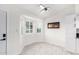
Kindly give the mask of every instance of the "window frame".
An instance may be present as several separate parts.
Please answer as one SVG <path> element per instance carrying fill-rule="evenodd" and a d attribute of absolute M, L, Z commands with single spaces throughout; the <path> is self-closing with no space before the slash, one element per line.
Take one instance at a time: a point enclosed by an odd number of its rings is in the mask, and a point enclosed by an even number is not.
<path fill-rule="evenodd" d="M 33 23 L 32 21 L 28 21 L 28 19 L 25 23 L 25 33 L 29 33 L 33 33 Z M 26 23 L 28 22 L 28 29 L 27 26 L 26 27 L 27 24 Z M 32 29 L 31 27 L 32 25 Z M 29 32 L 26 32 L 27 31 Z M 31 31 L 32 31 L 32 32 L 31 32 Z"/>

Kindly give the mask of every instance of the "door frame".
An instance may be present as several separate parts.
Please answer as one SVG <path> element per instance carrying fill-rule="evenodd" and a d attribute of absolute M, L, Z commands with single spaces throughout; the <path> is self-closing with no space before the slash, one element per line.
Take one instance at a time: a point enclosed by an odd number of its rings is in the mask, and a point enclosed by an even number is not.
<path fill-rule="evenodd" d="M 1 12 L 2 10 L 5 14 L 6 21 L 5 19 L 6 23 L 5 27 L 6 25 L 6 50 L 5 48 L 6 52 L 5 50 L 5 55 L 7 55 L 7 11 L 5 11 L 2 9 L 0 9 Z"/>

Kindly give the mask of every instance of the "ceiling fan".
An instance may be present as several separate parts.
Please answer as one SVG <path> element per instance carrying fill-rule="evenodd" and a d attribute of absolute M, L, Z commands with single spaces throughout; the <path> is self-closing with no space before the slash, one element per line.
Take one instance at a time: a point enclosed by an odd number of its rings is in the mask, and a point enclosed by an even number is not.
<path fill-rule="evenodd" d="M 48 11 L 49 9 L 50 8 L 42 4 L 40 4 L 41 12 L 44 11 Z"/>

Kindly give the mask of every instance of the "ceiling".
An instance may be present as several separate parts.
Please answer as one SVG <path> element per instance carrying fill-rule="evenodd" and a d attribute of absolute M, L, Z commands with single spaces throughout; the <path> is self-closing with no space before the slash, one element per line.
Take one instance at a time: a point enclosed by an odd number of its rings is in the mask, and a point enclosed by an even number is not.
<path fill-rule="evenodd" d="M 74 13 L 74 5 L 72 4 L 43 4 L 47 7 L 49 7 L 48 11 L 43 13 L 41 13 L 41 11 L 40 4 L 18 4 L 15 6 L 19 6 L 17 7 L 27 10 L 36 16 L 43 19 L 54 17 L 59 17 L 65 15 L 71 14 Z"/>

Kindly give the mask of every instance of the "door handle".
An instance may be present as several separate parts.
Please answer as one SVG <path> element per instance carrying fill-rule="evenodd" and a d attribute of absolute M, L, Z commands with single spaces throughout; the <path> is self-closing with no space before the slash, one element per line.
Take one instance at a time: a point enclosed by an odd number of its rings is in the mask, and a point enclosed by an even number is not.
<path fill-rule="evenodd" d="M 6 34 L 3 34 L 3 37 L 6 37 Z"/>
<path fill-rule="evenodd" d="M 3 41 L 7 39 L 5 38 L 1 39 L 0 40 L 1 41 Z"/>
<path fill-rule="evenodd" d="M 2 41 L 6 40 L 6 34 L 3 34 L 2 37 L 4 37 L 0 39 L 0 41 Z"/>

